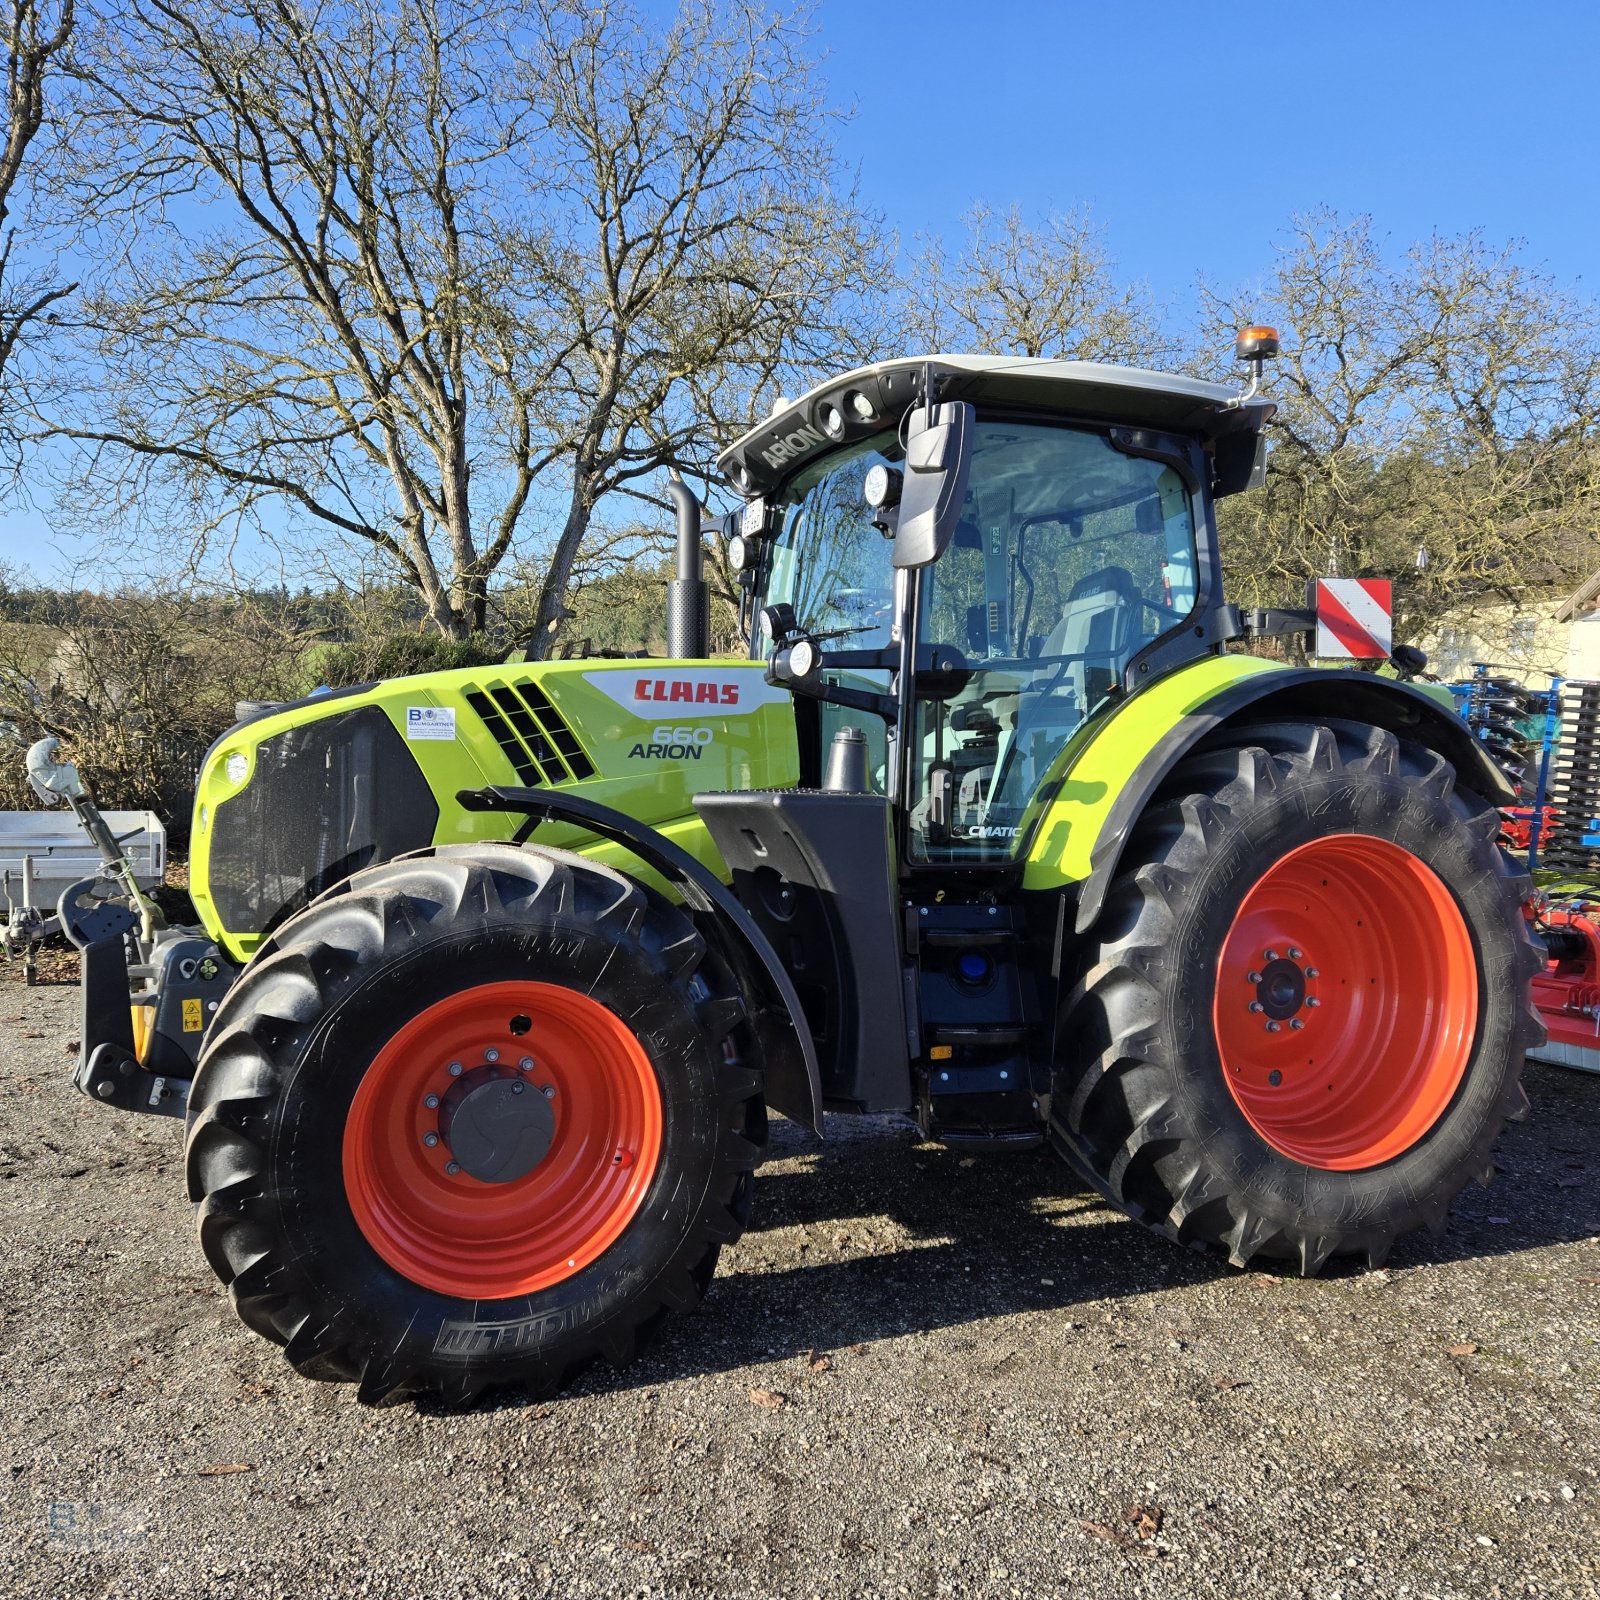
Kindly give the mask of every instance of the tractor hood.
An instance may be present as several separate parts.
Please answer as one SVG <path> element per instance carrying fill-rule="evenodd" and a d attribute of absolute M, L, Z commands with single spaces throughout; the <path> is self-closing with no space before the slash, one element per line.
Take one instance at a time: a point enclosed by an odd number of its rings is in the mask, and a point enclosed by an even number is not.
<path fill-rule="evenodd" d="M 859 368 L 819 385 L 796 401 L 782 403 L 767 420 L 749 431 L 718 457 L 719 467 L 739 491 L 748 497 L 771 491 L 807 461 L 839 445 L 880 431 L 920 398 L 930 370 L 941 401 L 959 400 L 1099 422 L 1141 426 L 1196 436 L 1210 444 L 1226 435 L 1257 434 L 1277 408 L 1272 401 L 1255 396 L 1240 403 L 1239 391 L 1222 384 L 1148 370 L 1087 362 L 963 354 L 939 354 L 895 359 Z"/>
<path fill-rule="evenodd" d="M 277 707 L 227 730 L 206 756 L 199 779 L 191 847 L 191 895 L 208 933 L 235 960 L 249 956 L 267 933 L 322 892 L 368 866 L 423 847 L 505 837 L 517 824 L 501 815 L 463 810 L 459 794 L 495 785 L 577 792 L 661 832 L 715 868 L 719 862 L 691 802 L 700 790 L 792 784 L 799 778 L 794 715 L 789 694 L 766 683 L 761 662 L 589 659 L 458 669 L 392 679 Z M 575 827 L 547 829 L 540 839 L 604 857 L 604 847 Z"/>

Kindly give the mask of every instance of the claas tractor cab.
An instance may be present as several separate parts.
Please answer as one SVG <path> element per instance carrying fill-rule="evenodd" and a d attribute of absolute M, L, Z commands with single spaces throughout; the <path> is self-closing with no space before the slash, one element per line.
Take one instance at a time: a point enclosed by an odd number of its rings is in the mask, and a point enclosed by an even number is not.
<path fill-rule="evenodd" d="M 1526 885 L 1495 844 L 1506 784 L 1457 719 L 1410 685 L 1364 673 L 1289 669 L 1229 645 L 1309 622 L 1305 612 L 1241 612 L 1222 595 L 1214 504 L 1260 481 L 1269 329 L 1241 335 L 1250 387 L 1084 363 L 964 355 L 889 360 L 837 377 L 779 408 L 720 457 L 740 505 L 715 519 L 675 480 L 680 566 L 668 592 L 669 658 L 568 660 L 429 673 L 264 709 L 220 738 L 199 773 L 190 879 L 200 927 L 164 928 L 106 884 L 72 929 L 84 952 L 81 1089 L 106 1105 L 181 1116 L 202 1248 L 241 1317 L 310 1377 L 355 1380 L 368 1401 L 416 1390 L 460 1401 L 497 1382 L 550 1391 L 598 1356 L 625 1363 L 663 1316 L 706 1292 L 719 1251 L 748 1225 L 770 1108 L 821 1133 L 824 1112 L 905 1112 L 928 1138 L 987 1152 L 1049 1144 L 1118 1208 L 1177 1242 L 1311 1274 L 1335 1254 L 1376 1262 L 1410 1229 L 1441 1226 L 1461 1184 L 1488 1175 L 1501 1122 L 1519 1111 L 1534 954 L 1519 908 Z M 727 540 L 750 657 L 706 658 L 705 532 Z"/>

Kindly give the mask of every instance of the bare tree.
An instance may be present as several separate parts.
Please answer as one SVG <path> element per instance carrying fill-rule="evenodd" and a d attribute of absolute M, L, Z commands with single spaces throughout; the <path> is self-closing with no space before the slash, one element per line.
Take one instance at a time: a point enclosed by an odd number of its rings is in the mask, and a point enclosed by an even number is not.
<path fill-rule="evenodd" d="M 1161 331 L 1159 316 L 1143 286 L 1119 282 L 1102 235 L 1085 211 L 1051 215 L 1040 228 L 1031 227 L 1017 208 L 998 213 L 978 204 L 963 218 L 969 239 L 955 256 L 937 239 L 924 240 L 905 286 L 905 317 L 927 349 L 1155 365 L 1174 354 L 1174 347 Z"/>
<path fill-rule="evenodd" d="M 14 257 L 17 233 L 9 224 L 12 201 L 32 145 L 44 125 L 46 114 L 45 86 L 56 58 L 66 45 L 74 29 L 74 0 L 11 0 L 4 14 L 4 38 L 7 66 L 7 123 L 4 144 L 0 151 L 0 373 L 4 372 L 25 332 L 47 314 L 51 306 L 73 292 L 77 285 L 57 282 L 48 273 L 19 269 Z"/>
<path fill-rule="evenodd" d="M 1600 533 L 1600 320 L 1594 308 L 1520 262 L 1516 247 L 1490 249 L 1479 235 L 1432 239 L 1398 255 L 1387 254 L 1366 217 L 1347 219 L 1324 210 L 1297 218 L 1271 276 L 1257 288 L 1224 296 L 1202 285 L 1207 347 L 1220 349 L 1238 324 L 1263 320 L 1280 326 L 1285 352 L 1270 373 L 1270 390 L 1280 401 L 1266 492 L 1224 504 L 1223 551 L 1238 598 L 1265 604 L 1296 596 L 1305 579 L 1333 573 L 1395 578 L 1401 630 L 1417 627 L 1478 596 L 1514 602 L 1531 586 L 1556 585 L 1593 567 Z"/>
<path fill-rule="evenodd" d="M 420 594 L 434 627 L 457 638 L 484 626 L 491 577 L 518 548 L 546 537 L 551 553 L 541 636 L 554 635 L 576 554 L 602 495 L 620 488 L 640 494 L 662 466 L 702 462 L 696 424 L 746 414 L 776 368 L 831 340 L 831 297 L 867 257 L 866 229 L 848 196 L 835 196 L 803 40 L 789 21 L 721 0 L 691 0 L 664 33 L 624 5 L 456 0 L 99 0 L 95 45 L 81 50 L 77 197 L 121 247 L 88 301 L 95 336 L 84 351 L 82 410 L 51 424 L 85 448 L 80 483 L 107 517 L 155 505 L 199 548 L 244 525 L 324 550 L 348 539 L 380 551 Z"/>
<path fill-rule="evenodd" d="M 1514 602 L 1528 586 L 1573 584 L 1600 560 L 1600 309 L 1520 262 L 1514 247 L 1492 248 L 1476 233 L 1459 238 L 1435 238 L 1411 251 L 1408 266 L 1414 289 L 1407 305 L 1414 324 L 1425 339 L 1422 381 L 1415 405 L 1416 432 L 1427 462 L 1413 509 L 1417 548 L 1425 562 L 1420 592 L 1436 607 L 1450 594 L 1485 594 Z"/>
<path fill-rule="evenodd" d="M 1235 329 L 1252 322 L 1273 322 L 1283 335 L 1283 353 L 1269 370 L 1271 393 L 1277 400 L 1268 495 L 1248 497 L 1225 521 L 1225 555 L 1246 585 L 1241 597 L 1281 599 L 1311 576 L 1361 571 L 1378 465 L 1403 445 L 1427 334 L 1401 312 L 1403 289 L 1364 216 L 1346 222 L 1326 210 L 1296 217 L 1266 285 L 1226 296 L 1200 283 L 1205 349 L 1225 350 Z"/>
<path fill-rule="evenodd" d="M 345 535 L 379 548 L 417 590 L 439 629 L 462 634 L 481 622 L 486 577 L 513 538 L 539 458 L 510 373 L 529 354 L 479 308 L 488 294 L 481 262 L 492 253 L 494 164 L 514 148 L 520 130 L 485 55 L 508 11 L 484 7 L 466 18 L 422 0 L 326 7 L 281 0 L 107 0 L 74 63 L 80 84 L 74 192 L 105 238 L 108 268 L 86 297 L 81 412 L 56 424 L 87 447 L 82 474 L 109 520 L 153 506 L 184 528 L 200 552 L 219 529 L 253 521 L 278 533 L 310 530 L 315 544 Z"/>
<path fill-rule="evenodd" d="M 107 592 L 102 571 L 84 571 L 83 586 L 59 593 L 50 626 L 28 627 L 0 621 L 0 719 L 27 742 L 50 733 L 61 739 L 105 806 L 154 806 L 177 838 L 186 838 L 194 772 L 206 748 L 233 720 L 236 700 L 302 694 L 306 641 L 272 596 L 223 604 L 176 592 L 171 582 Z M 29 804 L 20 760 L 0 762 L 0 805 Z"/>
<path fill-rule="evenodd" d="M 510 265 L 560 330 L 548 379 L 529 401 L 548 436 L 564 440 L 570 477 L 561 525 L 540 591 L 534 648 L 541 651 L 559 628 L 576 561 L 598 505 L 607 494 L 649 498 L 664 466 L 704 474 L 715 446 L 749 425 L 786 376 L 853 364 L 872 353 L 875 295 L 889 278 L 887 242 L 842 182 L 829 143 L 829 123 L 796 20 L 751 7 L 693 0 L 654 38 L 622 6 L 539 0 L 536 47 L 524 67 L 543 177 L 541 218 L 515 238 Z"/>

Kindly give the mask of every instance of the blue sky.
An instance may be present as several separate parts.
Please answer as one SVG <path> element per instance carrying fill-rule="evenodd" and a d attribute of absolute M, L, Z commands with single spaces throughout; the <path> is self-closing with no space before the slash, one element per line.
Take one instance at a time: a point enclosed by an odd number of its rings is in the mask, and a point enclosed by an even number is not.
<path fill-rule="evenodd" d="M 857 152 L 864 194 L 906 233 L 947 230 L 974 199 L 1036 211 L 1090 205 L 1124 274 L 1146 279 L 1162 302 L 1185 302 L 1198 269 L 1225 285 L 1247 282 L 1267 265 L 1272 237 L 1291 213 L 1321 204 L 1370 215 L 1399 248 L 1429 233 L 1483 228 L 1491 239 L 1525 238 L 1530 259 L 1593 293 L 1600 249 L 1600 4 L 1344 0 L 1341 4 L 1067 0 L 940 0 L 914 5 L 821 0 L 817 15 L 834 94 L 858 108 L 843 143 Z"/>
<path fill-rule="evenodd" d="M 1186 317 L 1197 272 L 1226 288 L 1246 284 L 1269 266 L 1273 240 L 1292 213 L 1322 205 L 1371 215 L 1397 251 L 1429 233 L 1482 229 L 1492 241 L 1526 240 L 1526 259 L 1595 295 L 1600 256 L 1600 4 L 1345 0 L 1341 5 L 1012 0 L 818 0 L 815 22 L 832 101 L 855 112 L 837 138 L 867 200 L 908 244 L 917 233 L 959 234 L 959 217 L 976 200 L 1035 214 L 1088 205 L 1123 276 L 1143 279 L 1180 324 Z M 0 516 L 0 559 L 47 575 L 63 566 L 75 547 L 51 548 L 46 514 Z"/>

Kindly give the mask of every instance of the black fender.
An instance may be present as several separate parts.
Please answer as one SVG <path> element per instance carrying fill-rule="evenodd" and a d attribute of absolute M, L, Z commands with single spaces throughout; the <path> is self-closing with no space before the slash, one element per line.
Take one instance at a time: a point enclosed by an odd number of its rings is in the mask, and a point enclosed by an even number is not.
<path fill-rule="evenodd" d="M 502 811 L 523 814 L 530 820 L 516 833 L 514 842 L 523 843 L 541 822 L 553 820 L 571 824 L 623 846 L 675 887 L 700 931 L 728 963 L 743 990 L 764 1053 L 764 1094 L 770 1107 L 819 1134 L 822 1130 L 822 1091 L 814 1045 L 799 998 L 774 949 L 733 893 L 701 862 L 655 830 L 613 808 L 573 794 L 518 787 L 492 786 L 457 793 L 457 801 L 466 811 Z"/>
<path fill-rule="evenodd" d="M 1179 720 L 1153 747 L 1111 807 L 1090 855 L 1091 872 L 1080 889 L 1075 927 L 1081 935 L 1098 919 L 1132 826 L 1177 763 L 1207 737 L 1220 730 L 1268 721 L 1328 718 L 1372 724 L 1431 749 L 1454 765 L 1459 783 L 1498 808 L 1516 803 L 1516 791 L 1475 739 L 1465 722 L 1429 695 L 1405 682 L 1350 670 L 1288 669 L 1239 679 Z"/>

